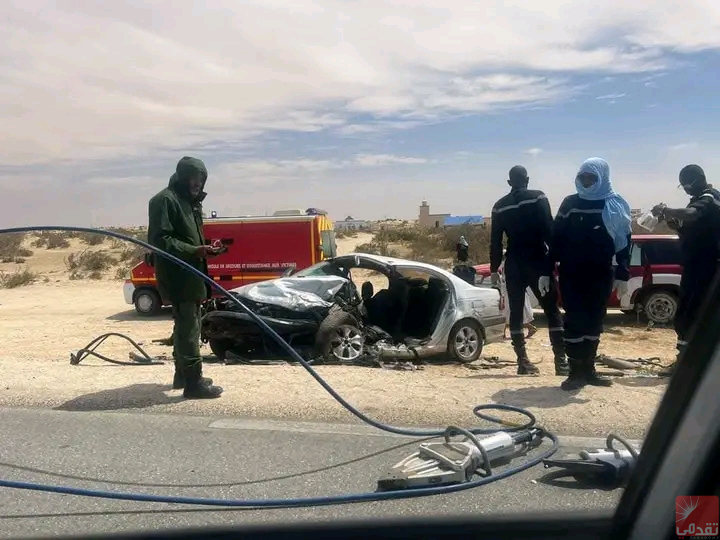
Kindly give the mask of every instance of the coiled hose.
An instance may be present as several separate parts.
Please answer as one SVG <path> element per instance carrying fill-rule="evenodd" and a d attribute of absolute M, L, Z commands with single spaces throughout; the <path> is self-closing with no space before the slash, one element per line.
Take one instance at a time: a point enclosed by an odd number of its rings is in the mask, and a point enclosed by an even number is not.
<path fill-rule="evenodd" d="M 456 485 L 343 495 L 301 498 L 249 500 L 172 496 L 98 490 L 6 480 L 0 479 L 0 487 L 56 493 L 97 498 L 144 502 L 229 507 L 264 508 L 280 508 L 303 507 L 412 498 L 452 493 L 479 487 L 512 476 L 537 465 L 554 454 L 559 446 L 557 436 L 541 428 L 542 435 L 551 440 L 552 446 L 540 455 L 521 464 L 492 475 Z M 349 403 L 328 384 L 307 361 L 303 358 L 269 326 L 238 299 L 212 279 L 180 259 L 141 240 L 112 231 L 81 227 L 55 226 L 35 226 L 0 229 L 0 234 L 21 233 L 44 231 L 60 231 L 99 234 L 130 242 L 169 260 L 202 279 L 248 314 L 259 327 L 276 341 L 294 361 L 298 362 L 327 392 L 347 410 L 362 421 L 382 431 L 400 435 L 420 437 L 434 437 L 445 436 L 448 431 L 406 429 L 384 424 L 369 417 Z M 487 404 L 474 407 L 473 412 L 476 417 L 504 426 L 503 430 L 510 432 L 525 430 L 535 427 L 536 419 L 530 411 L 515 406 L 499 404 Z M 528 418 L 527 423 L 520 425 L 508 422 L 480 411 L 498 410 L 518 413 Z M 473 435 L 485 435 L 496 433 L 498 429 L 476 428 L 465 430 L 450 428 L 453 432 L 467 432 Z"/>

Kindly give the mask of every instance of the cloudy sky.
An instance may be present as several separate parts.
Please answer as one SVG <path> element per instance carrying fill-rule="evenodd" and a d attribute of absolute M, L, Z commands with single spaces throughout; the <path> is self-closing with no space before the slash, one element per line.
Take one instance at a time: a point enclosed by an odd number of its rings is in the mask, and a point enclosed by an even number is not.
<path fill-rule="evenodd" d="M 350 213 L 357 218 L 416 217 L 420 201 L 427 198 L 434 212 L 485 214 L 506 190 L 507 169 L 518 163 L 527 165 L 533 185 L 547 192 L 554 208 L 573 190 L 574 173 L 585 158 L 597 155 L 609 161 L 615 187 L 635 207 L 645 208 L 658 202 L 686 204 L 677 186 L 677 171 L 688 162 L 702 164 L 711 180 L 720 175 L 720 7 L 718 0 L 527 1 L 451 0 L 338 1 L 326 0 L 104 0 L 6 0 L 0 4 L 1 43 L 0 102 L 0 226 L 55 224 L 100 225 L 145 223 L 148 197 L 164 187 L 181 155 L 203 158 L 209 169 L 207 208 L 222 215 L 261 214 L 282 208 L 323 207 L 337 220 Z"/>

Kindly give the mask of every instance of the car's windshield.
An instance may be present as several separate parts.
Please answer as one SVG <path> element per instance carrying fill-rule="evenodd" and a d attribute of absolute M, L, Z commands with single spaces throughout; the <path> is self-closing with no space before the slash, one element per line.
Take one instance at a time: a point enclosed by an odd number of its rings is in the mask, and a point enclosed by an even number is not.
<path fill-rule="evenodd" d="M 343 276 L 343 271 L 334 263 L 327 261 L 323 261 L 292 274 L 292 277 L 299 277 L 322 276 L 326 275 L 329 276 Z"/>

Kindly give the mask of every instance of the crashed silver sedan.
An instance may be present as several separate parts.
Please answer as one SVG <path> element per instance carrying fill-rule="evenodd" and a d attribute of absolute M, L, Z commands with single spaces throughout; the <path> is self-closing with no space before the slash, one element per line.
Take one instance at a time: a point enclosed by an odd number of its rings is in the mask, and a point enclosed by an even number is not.
<path fill-rule="evenodd" d="M 505 321 L 500 309 L 500 297 L 497 290 L 472 286 L 449 272 L 433 265 L 401 259 L 367 254 L 351 254 L 326 260 L 282 278 L 243 286 L 230 291 L 309 361 L 319 363 L 373 364 L 383 360 L 411 360 L 443 355 L 465 363 L 479 359 L 484 344 L 502 340 Z M 208 300 L 203 310 L 202 338 L 219 358 L 226 359 L 229 353 L 242 358 L 259 354 L 282 355 L 281 349 L 255 322 L 234 303 L 224 298 Z M 375 292 L 372 281 L 363 282 L 359 291 L 356 284 L 363 269 L 377 272 L 387 278 L 388 287 Z"/>

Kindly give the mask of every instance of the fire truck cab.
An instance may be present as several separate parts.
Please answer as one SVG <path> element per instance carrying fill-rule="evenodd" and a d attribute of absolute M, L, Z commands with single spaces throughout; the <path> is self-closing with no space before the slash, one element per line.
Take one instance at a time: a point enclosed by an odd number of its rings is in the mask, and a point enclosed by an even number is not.
<path fill-rule="evenodd" d="M 206 218 L 204 222 L 204 234 L 208 244 L 220 240 L 227 247 L 227 251 L 209 260 L 208 269 L 209 276 L 226 288 L 231 289 L 245 284 L 278 278 L 288 271 L 300 270 L 323 260 L 337 255 L 333 223 L 324 211 L 312 208 L 303 211 L 280 211 L 271 216 L 225 217 Z M 162 298 L 158 290 L 151 258 L 144 261 L 132 268 L 130 279 L 126 280 L 123 291 L 126 303 L 134 305 L 139 315 L 150 316 L 159 314 L 163 306 L 171 305 L 167 299 Z"/>

